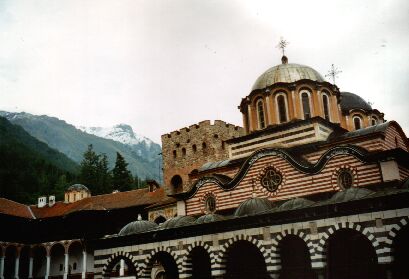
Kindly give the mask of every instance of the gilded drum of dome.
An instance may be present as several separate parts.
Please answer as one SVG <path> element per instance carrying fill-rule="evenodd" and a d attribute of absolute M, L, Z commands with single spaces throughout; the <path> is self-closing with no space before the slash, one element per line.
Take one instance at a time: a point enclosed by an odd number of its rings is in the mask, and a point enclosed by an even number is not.
<path fill-rule="evenodd" d="M 321 82 L 325 81 L 323 77 L 315 70 L 310 67 L 302 65 L 296 64 L 280 64 L 269 69 L 260 76 L 256 81 L 252 89 L 253 90 L 262 89 L 273 84 L 281 82 L 288 83 L 294 82 L 299 80 L 306 79 Z"/>

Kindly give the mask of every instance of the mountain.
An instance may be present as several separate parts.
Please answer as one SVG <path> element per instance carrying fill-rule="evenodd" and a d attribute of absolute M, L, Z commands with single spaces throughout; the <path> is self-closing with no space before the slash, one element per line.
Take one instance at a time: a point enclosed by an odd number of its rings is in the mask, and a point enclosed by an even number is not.
<path fill-rule="evenodd" d="M 53 193 L 62 196 L 64 186 L 68 182 L 75 178 L 75 174 L 79 171 L 79 166 L 65 155 L 49 147 L 44 143 L 33 137 L 20 126 L 11 124 L 5 117 L 0 117 L 0 196 L 20 202 L 31 203 L 40 195 Z"/>
<path fill-rule="evenodd" d="M 128 168 L 132 173 L 143 179 L 155 179 L 160 182 L 162 181 L 161 164 L 161 160 L 160 151 L 155 154 L 146 150 L 139 151 L 133 146 L 122 143 L 111 139 L 103 138 L 84 132 L 74 126 L 63 121 L 57 118 L 44 115 L 39 116 L 23 112 L 16 113 L 0 111 L 0 115 L 5 117 L 14 124 L 20 125 L 32 136 L 65 154 L 74 161 L 80 163 L 83 158 L 83 154 L 87 149 L 88 145 L 92 144 L 95 152 L 100 153 L 105 153 L 108 157 L 109 163 L 109 167 L 113 168 L 116 158 L 116 153 L 119 152 L 125 159 L 128 164 Z M 143 154 L 152 154 L 152 156 L 146 156 Z M 142 141 L 142 145 L 147 144 Z M 155 144 L 150 145 L 155 147 Z"/>
<path fill-rule="evenodd" d="M 127 145 L 135 152 L 140 156 L 144 158 L 149 161 L 153 161 L 158 155 L 161 151 L 160 145 L 145 137 L 135 133 L 130 125 L 126 124 L 121 124 L 111 127 L 86 127 L 82 126 L 76 127 L 84 132 L 100 137 L 113 140 Z"/>

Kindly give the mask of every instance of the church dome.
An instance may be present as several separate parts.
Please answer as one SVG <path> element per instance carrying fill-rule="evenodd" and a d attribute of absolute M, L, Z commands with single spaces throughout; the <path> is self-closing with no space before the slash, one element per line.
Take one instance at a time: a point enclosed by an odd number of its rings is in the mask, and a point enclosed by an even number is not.
<path fill-rule="evenodd" d="M 90 192 L 90 191 L 85 185 L 79 184 L 73 184 L 75 185 L 70 185 L 72 186 L 68 187 L 67 191 L 83 191 Z"/>
<path fill-rule="evenodd" d="M 227 219 L 224 216 L 216 214 L 211 213 L 199 217 L 195 222 L 196 224 L 211 223 L 209 222 L 221 221 Z"/>
<path fill-rule="evenodd" d="M 348 92 L 342 92 L 340 93 L 341 97 L 341 100 L 340 105 L 342 110 L 344 111 L 348 111 L 352 109 L 362 109 L 368 111 L 372 110 L 372 109 L 371 105 L 366 102 L 363 98 L 356 94 Z"/>
<path fill-rule="evenodd" d="M 139 220 L 132 222 L 123 227 L 119 233 L 120 236 L 135 234 L 151 230 L 157 227 L 158 225 L 155 223 L 151 221 L 143 220 Z"/>
<path fill-rule="evenodd" d="M 279 209 L 284 211 L 285 210 L 292 210 L 306 207 L 310 206 L 315 203 L 314 202 L 310 200 L 303 198 L 294 198 L 285 202 L 281 205 L 280 205 Z"/>
<path fill-rule="evenodd" d="M 195 218 L 191 216 L 176 216 L 166 221 L 160 225 L 160 228 L 165 229 L 173 228 L 183 226 L 190 225 L 194 223 L 195 222 Z"/>
<path fill-rule="evenodd" d="M 325 81 L 321 74 L 312 68 L 308 66 L 297 64 L 290 63 L 290 64 L 284 63 L 270 68 L 266 71 L 258 78 L 253 86 L 252 90 L 262 89 L 267 87 L 276 83 L 289 83 L 304 79 L 307 79 L 320 82 L 324 82 Z"/>
<path fill-rule="evenodd" d="M 273 205 L 269 200 L 260 198 L 251 198 L 241 203 L 234 213 L 234 216 L 238 217 L 257 214 L 265 212 L 272 209 Z"/>

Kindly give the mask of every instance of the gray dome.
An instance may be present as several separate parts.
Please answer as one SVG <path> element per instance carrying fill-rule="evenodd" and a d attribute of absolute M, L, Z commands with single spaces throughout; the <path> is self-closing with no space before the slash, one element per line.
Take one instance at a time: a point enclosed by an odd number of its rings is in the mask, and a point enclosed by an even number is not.
<path fill-rule="evenodd" d="M 268 86 L 281 82 L 285 83 L 289 83 L 304 79 L 307 79 L 320 82 L 325 82 L 324 78 L 315 70 L 310 67 L 302 65 L 289 63 L 291 64 L 281 64 L 273 67 L 264 72 L 256 81 L 252 89 L 253 90 L 266 88 Z"/>
<path fill-rule="evenodd" d="M 236 217 L 251 215 L 262 213 L 272 209 L 273 208 L 273 204 L 269 200 L 260 198 L 251 198 L 241 203 L 234 213 L 234 216 L 238 216 Z"/>
<path fill-rule="evenodd" d="M 221 221 L 227 219 L 224 216 L 216 214 L 214 214 L 210 213 L 212 214 L 207 214 L 199 217 L 195 222 L 196 224 L 211 223 L 209 222 Z"/>
<path fill-rule="evenodd" d="M 159 226 L 155 223 L 151 221 L 143 220 L 138 220 L 133 222 L 132 222 L 123 227 L 119 233 L 120 236 L 130 235 L 139 233 L 151 230 Z"/>
<path fill-rule="evenodd" d="M 73 184 L 75 185 L 70 185 L 72 186 L 68 187 L 67 191 L 85 191 L 90 192 L 90 191 L 85 185 L 79 184 Z"/>
<path fill-rule="evenodd" d="M 193 224 L 195 222 L 195 218 L 191 216 L 178 216 L 170 219 L 161 224 L 160 227 L 161 228 L 165 229 L 177 227 L 189 225 Z"/>
<path fill-rule="evenodd" d="M 285 202 L 281 205 L 279 207 L 280 210 L 291 210 L 295 209 L 304 208 L 312 205 L 314 202 L 310 200 L 303 198 L 295 198 Z"/>
<path fill-rule="evenodd" d="M 374 192 L 365 188 L 361 188 L 354 187 L 335 193 L 329 200 L 330 203 L 337 203 L 346 202 L 348 201 L 360 199 L 374 193 Z"/>
<path fill-rule="evenodd" d="M 352 109 L 362 109 L 367 111 L 372 109 L 371 105 L 370 105 L 361 97 L 353 93 L 347 92 L 342 92 L 340 93 L 341 99 L 340 106 L 343 111 L 348 111 Z"/>

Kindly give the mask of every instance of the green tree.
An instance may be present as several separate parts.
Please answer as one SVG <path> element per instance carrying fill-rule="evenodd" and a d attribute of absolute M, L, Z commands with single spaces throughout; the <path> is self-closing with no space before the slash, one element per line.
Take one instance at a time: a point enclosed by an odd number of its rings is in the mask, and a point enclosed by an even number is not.
<path fill-rule="evenodd" d="M 87 149 L 84 153 L 84 157 L 80 165 L 80 182 L 85 185 L 90 189 L 92 194 L 99 194 L 98 179 L 98 171 L 99 157 L 93 149 L 93 145 L 91 144 L 90 144 Z"/>
<path fill-rule="evenodd" d="M 113 187 L 118 190 L 121 191 L 126 191 L 131 190 L 132 185 L 133 181 L 131 173 L 127 168 L 128 164 L 120 153 L 117 152 L 117 154 L 115 166 L 112 171 L 113 177 Z"/>
<path fill-rule="evenodd" d="M 103 193 L 108 193 L 112 192 L 113 188 L 112 187 L 112 176 L 110 170 L 109 172 L 108 163 L 108 159 L 106 154 L 101 154 L 98 161 L 97 168 L 97 173 L 98 187 L 100 192 Z"/>

